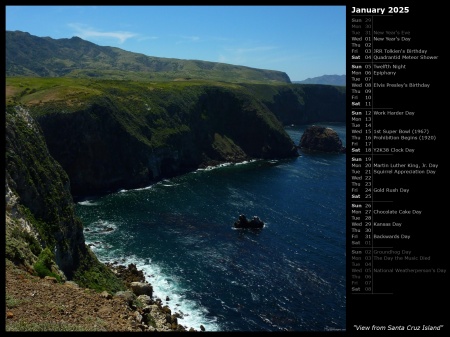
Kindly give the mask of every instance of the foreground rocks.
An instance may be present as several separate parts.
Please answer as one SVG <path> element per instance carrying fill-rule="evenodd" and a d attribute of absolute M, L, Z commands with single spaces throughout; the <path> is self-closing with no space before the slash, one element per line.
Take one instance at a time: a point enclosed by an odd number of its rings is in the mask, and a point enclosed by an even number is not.
<path fill-rule="evenodd" d="M 264 226 L 264 222 L 259 219 L 259 217 L 255 216 L 249 221 L 246 217 L 246 216 L 242 214 L 238 217 L 240 218 L 234 223 L 234 227 L 237 228 L 263 228 Z"/>
<path fill-rule="evenodd" d="M 134 316 L 135 324 L 141 331 L 188 331 L 186 326 L 178 324 L 178 318 L 183 318 L 181 313 L 172 313 L 171 309 L 166 305 L 162 305 L 162 300 L 158 298 L 153 298 L 153 287 L 149 283 L 145 281 L 145 277 L 142 271 L 137 269 L 135 264 L 130 264 L 126 267 L 122 265 L 108 264 L 106 265 L 118 276 L 122 279 L 130 290 L 123 292 L 116 293 L 116 296 L 123 298 L 134 311 Z M 193 328 L 189 328 L 189 331 L 198 331 Z M 204 331 L 204 327 L 200 325 L 200 330 Z M 169 300 L 167 295 L 166 300 Z"/>
<path fill-rule="evenodd" d="M 6 331 L 98 331 L 117 332 L 184 331 L 203 331 L 205 327 L 201 326 L 196 329 L 178 324 L 182 314 L 174 312 L 158 298 L 153 298 L 149 295 L 137 295 L 131 290 L 110 294 L 106 292 L 98 293 L 93 290 L 80 287 L 75 282 L 56 283 L 52 278 L 42 279 L 23 270 L 6 260 L 6 280 L 5 284 L 6 294 Z M 152 285 L 145 282 L 133 281 L 135 288 L 148 291 Z M 133 274 L 133 272 L 125 272 L 125 274 Z"/>
<path fill-rule="evenodd" d="M 341 140 L 335 130 L 327 127 L 313 125 L 307 128 L 304 132 L 300 140 L 299 147 L 300 149 L 308 151 L 332 152 L 339 153 L 345 153 L 346 149 L 343 145 Z"/>

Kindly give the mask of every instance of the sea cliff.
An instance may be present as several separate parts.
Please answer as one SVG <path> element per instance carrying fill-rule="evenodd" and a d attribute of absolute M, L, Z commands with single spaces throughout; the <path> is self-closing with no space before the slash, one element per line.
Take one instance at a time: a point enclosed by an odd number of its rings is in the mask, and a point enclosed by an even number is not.
<path fill-rule="evenodd" d="M 80 285 L 112 291 L 125 289 L 123 283 L 118 280 L 109 269 L 100 262 L 85 244 L 82 224 L 74 211 L 74 203 L 71 195 L 69 178 L 59 164 L 53 159 L 48 150 L 40 127 L 29 114 L 27 109 L 9 106 L 6 110 L 5 174 L 6 232 L 6 242 L 5 257 L 28 271 L 41 276 L 54 276 L 62 280 L 76 280 Z"/>
<path fill-rule="evenodd" d="M 13 94 L 9 96 L 12 103 L 23 103 L 42 128 L 49 151 L 69 176 L 73 196 L 111 192 L 120 189 L 143 187 L 159 180 L 211 165 L 255 159 L 287 158 L 297 156 L 296 146 L 284 130 L 283 124 L 304 123 L 327 121 L 345 121 L 345 90 L 339 87 L 298 85 L 229 84 L 216 82 L 152 82 L 148 83 L 124 81 L 8 78 L 7 86 Z M 325 104 L 327 96 L 332 98 Z"/>

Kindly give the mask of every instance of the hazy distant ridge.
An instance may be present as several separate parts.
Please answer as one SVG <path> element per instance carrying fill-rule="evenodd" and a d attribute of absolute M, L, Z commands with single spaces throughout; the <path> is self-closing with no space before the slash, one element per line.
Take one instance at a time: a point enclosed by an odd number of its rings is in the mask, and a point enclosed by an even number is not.
<path fill-rule="evenodd" d="M 346 75 L 323 75 L 321 76 L 312 78 L 308 78 L 304 80 L 300 81 L 292 81 L 292 83 L 309 84 L 319 84 L 332 85 L 345 86 L 346 84 Z"/>

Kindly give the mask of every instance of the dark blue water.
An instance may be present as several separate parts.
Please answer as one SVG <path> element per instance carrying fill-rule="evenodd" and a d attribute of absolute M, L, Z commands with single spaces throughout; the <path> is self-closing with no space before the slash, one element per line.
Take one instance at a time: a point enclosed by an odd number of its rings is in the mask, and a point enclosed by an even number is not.
<path fill-rule="evenodd" d="M 94 245 L 93 250 L 102 262 L 136 263 L 137 267 L 144 270 L 147 280 L 153 285 L 155 296 L 161 298 L 174 311 L 185 315 L 178 323 L 199 330 L 200 323 L 209 331 L 317 331 L 345 329 L 346 312 L 345 285 L 345 154 L 303 154 L 299 158 L 277 161 L 259 161 L 198 171 L 158 183 L 143 189 L 122 191 L 104 197 L 87 199 L 77 204 L 77 212 L 85 226 L 86 242 Z M 240 214 L 259 216 L 266 224 L 262 230 L 234 229 L 233 224 Z M 297 144 L 306 126 L 292 126 L 285 129 Z M 335 129 L 345 144 L 345 124 L 326 124 Z"/>

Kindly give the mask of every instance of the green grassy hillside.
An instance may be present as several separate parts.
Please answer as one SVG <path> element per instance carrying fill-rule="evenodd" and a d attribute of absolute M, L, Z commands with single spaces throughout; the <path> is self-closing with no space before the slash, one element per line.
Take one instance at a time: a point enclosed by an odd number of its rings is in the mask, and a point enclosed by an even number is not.
<path fill-rule="evenodd" d="M 241 82 L 290 83 L 290 79 L 286 73 L 280 71 L 260 69 L 214 62 L 210 62 L 198 60 L 186 60 L 148 56 L 123 50 L 118 48 L 100 46 L 77 37 L 73 37 L 69 39 L 54 39 L 47 37 L 38 37 L 22 31 L 6 31 L 6 76 L 52 77 L 95 78 L 101 78 L 138 81 L 143 80 L 161 81 L 174 80 L 183 81 L 195 79 L 204 79 L 231 82 Z"/>

